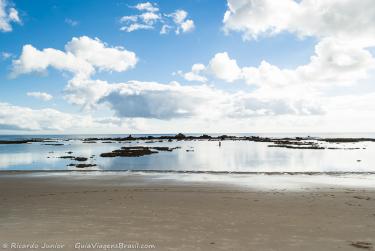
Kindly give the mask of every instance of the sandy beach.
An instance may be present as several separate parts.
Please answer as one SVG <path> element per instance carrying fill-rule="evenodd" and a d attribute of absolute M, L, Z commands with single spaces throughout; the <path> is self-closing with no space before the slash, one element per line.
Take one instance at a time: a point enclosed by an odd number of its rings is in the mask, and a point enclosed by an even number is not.
<path fill-rule="evenodd" d="M 47 249 L 76 250 L 119 250 L 115 245 L 134 245 L 122 250 L 147 248 L 154 250 L 351 250 L 372 249 L 372 243 L 375 243 L 375 194 L 373 190 L 331 187 L 308 189 L 301 191 L 275 190 L 259 190 L 216 183 L 193 182 L 187 183 L 152 179 L 136 175 L 98 175 L 85 178 L 65 175 L 30 175 L 9 173 L 0 175 L 0 199 L 1 203 L 0 240 L 3 250 L 16 250 L 27 248 L 35 250 Z"/>

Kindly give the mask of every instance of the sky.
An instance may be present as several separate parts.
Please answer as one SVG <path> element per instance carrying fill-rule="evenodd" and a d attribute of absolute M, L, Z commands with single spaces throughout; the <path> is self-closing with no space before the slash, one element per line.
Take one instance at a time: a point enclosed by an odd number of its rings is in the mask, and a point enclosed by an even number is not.
<path fill-rule="evenodd" d="M 260 133 L 373 132 L 375 123 L 375 70 L 375 4 L 373 0 L 277 0 L 192 0 L 178 1 L 94 0 L 88 1 L 62 0 L 0 0 L 0 134 L 142 133 Z"/>

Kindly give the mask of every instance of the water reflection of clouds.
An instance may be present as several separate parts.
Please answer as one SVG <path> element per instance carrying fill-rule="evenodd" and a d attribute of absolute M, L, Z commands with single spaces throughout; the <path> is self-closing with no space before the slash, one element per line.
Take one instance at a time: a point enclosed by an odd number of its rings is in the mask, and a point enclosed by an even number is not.
<path fill-rule="evenodd" d="M 297 172 L 312 171 L 318 172 L 337 171 L 375 171 L 374 166 L 375 143 L 366 142 L 357 144 L 339 144 L 338 147 L 360 147 L 360 150 L 323 150 L 272 148 L 268 147 L 269 143 L 242 141 L 223 141 L 220 148 L 217 141 L 191 141 L 144 143 L 146 142 L 118 143 L 107 144 L 99 142 L 91 144 L 86 144 L 79 141 L 69 141 L 63 146 L 47 146 L 39 143 L 11 146 L 0 146 L 0 168 L 7 170 L 21 169 L 34 170 L 53 170 L 58 169 L 77 170 L 73 167 L 66 167 L 72 160 L 60 159 L 59 156 L 67 155 L 67 151 L 72 151 L 74 156 L 89 157 L 96 155 L 87 162 L 99 165 L 94 169 L 105 170 L 165 170 L 188 171 L 226 171 L 249 172 Z M 166 152 L 135 158 L 101 158 L 100 153 L 107 152 L 129 145 L 182 147 L 172 152 Z M 185 150 L 195 150 L 190 152 Z"/>

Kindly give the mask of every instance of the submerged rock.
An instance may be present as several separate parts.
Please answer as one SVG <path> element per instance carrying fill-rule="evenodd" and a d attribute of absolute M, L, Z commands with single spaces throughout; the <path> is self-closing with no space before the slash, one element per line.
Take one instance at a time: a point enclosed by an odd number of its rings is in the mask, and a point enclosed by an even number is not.
<path fill-rule="evenodd" d="M 140 147 L 123 147 L 122 149 L 111 151 L 113 152 L 103 153 L 99 156 L 104 157 L 138 157 L 151 154 L 158 153 L 157 151 L 153 151 L 149 149 L 151 148 L 144 147 L 138 148 Z"/>
<path fill-rule="evenodd" d="M 79 162 L 83 161 L 87 161 L 89 159 L 85 157 L 75 157 L 74 160 L 77 161 L 81 161 Z"/>
<path fill-rule="evenodd" d="M 268 147 L 277 147 L 281 148 L 296 149 L 305 149 L 322 150 L 326 148 L 316 145 L 306 145 L 302 146 L 296 145 L 285 145 L 277 144 L 275 145 L 268 145 Z"/>
<path fill-rule="evenodd" d="M 61 156 L 58 158 L 65 159 L 73 159 L 76 157 L 72 156 Z"/>
<path fill-rule="evenodd" d="M 71 156 L 61 156 L 58 158 L 65 159 L 69 159 L 82 162 L 85 161 L 86 161 L 89 159 L 85 157 L 76 157 L 69 155 Z"/>
<path fill-rule="evenodd" d="M 351 246 L 358 248 L 367 249 L 372 249 L 373 246 L 372 243 L 368 242 L 360 241 L 356 241 L 358 242 L 353 242 L 352 241 Z"/>
<path fill-rule="evenodd" d="M 70 166 L 78 168 L 84 168 L 98 166 L 95 164 L 75 164 L 71 163 L 73 164 L 69 164 L 66 166 Z"/>
<path fill-rule="evenodd" d="M 31 139 L 27 140 L 0 140 L 0 144 L 24 144 L 38 142 L 43 142 L 46 140 L 44 139 Z"/>
<path fill-rule="evenodd" d="M 167 147 L 149 147 L 137 146 L 133 146 L 131 147 L 122 147 L 121 149 L 106 153 L 103 153 L 99 156 L 104 157 L 139 157 L 141 156 L 154 154 L 159 152 L 160 151 L 168 151 L 170 152 L 174 150 L 180 148 L 178 147 L 171 148 Z"/>
<path fill-rule="evenodd" d="M 176 149 L 180 149 L 180 147 L 168 148 L 170 147 L 150 147 L 153 149 L 159 151 L 166 151 L 170 152 Z"/>

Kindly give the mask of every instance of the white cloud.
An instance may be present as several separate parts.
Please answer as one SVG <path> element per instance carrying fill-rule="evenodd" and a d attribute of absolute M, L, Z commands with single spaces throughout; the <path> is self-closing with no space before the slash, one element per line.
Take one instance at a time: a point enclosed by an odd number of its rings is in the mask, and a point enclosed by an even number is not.
<path fill-rule="evenodd" d="M 169 32 L 173 27 L 169 25 L 164 24 L 161 29 L 160 32 L 160 34 L 168 34 Z"/>
<path fill-rule="evenodd" d="M 203 64 L 194 64 L 190 72 L 183 73 L 182 71 L 178 71 L 177 74 L 184 78 L 185 80 L 189 81 L 206 82 L 207 80 L 207 78 L 200 74 L 205 72 L 206 68 Z"/>
<path fill-rule="evenodd" d="M 263 97 L 257 94 L 239 92 L 233 93 L 225 92 L 208 85 L 204 85 L 188 86 L 173 82 L 169 84 L 164 84 L 153 82 L 147 82 L 131 81 L 124 83 L 109 83 L 105 81 L 95 80 L 72 80 L 66 89 L 67 101 L 90 108 L 101 106 L 108 107 L 115 112 L 116 116 L 122 118 L 140 118 L 166 120 L 183 118 L 206 119 L 240 118 L 289 114 L 300 116 L 301 115 L 310 115 L 323 113 L 319 103 L 315 101 L 284 97 Z"/>
<path fill-rule="evenodd" d="M 132 32 L 138 30 L 147 30 L 155 28 L 151 25 L 135 23 L 133 23 L 128 26 L 124 26 L 120 28 L 121 31 Z"/>
<path fill-rule="evenodd" d="M 299 1 L 289 0 L 280 0 L 276 1 L 268 0 L 227 0 L 228 4 L 228 8 L 223 19 L 225 32 L 236 31 L 242 32 L 245 39 L 253 39 L 263 35 L 274 35 L 286 31 L 297 34 L 299 36 L 332 37 L 336 39 L 349 41 L 362 46 L 375 46 L 375 26 L 373 25 L 375 20 L 375 6 L 373 0 L 363 0 L 359 1 L 353 0 L 332 0 L 328 1 L 324 0 L 303 0 Z"/>
<path fill-rule="evenodd" d="M 161 18 L 159 14 L 156 14 L 152 12 L 146 12 L 141 14 L 140 13 L 139 18 L 141 18 L 142 19 L 144 23 L 152 25 L 153 24 L 158 20 Z"/>
<path fill-rule="evenodd" d="M 84 60 L 100 70 L 122 72 L 134 67 L 137 62 L 137 59 L 135 53 L 127 50 L 122 47 L 109 47 L 104 43 L 98 39 L 92 39 L 88 37 L 84 36 L 79 38 L 73 38 L 70 42 L 66 44 L 65 48 L 68 53 L 72 53 L 74 55 L 78 58 Z"/>
<path fill-rule="evenodd" d="M 371 54 L 366 50 L 354 46 L 350 44 L 342 43 L 332 39 L 324 39 L 315 46 L 315 53 L 311 58 L 308 64 L 299 66 L 293 70 L 280 69 L 276 66 L 272 65 L 265 61 L 262 62 L 259 67 L 246 67 L 242 68 L 242 78 L 249 84 L 254 84 L 260 87 L 268 86 L 274 88 L 292 86 L 309 86 L 319 90 L 330 87 L 356 84 L 361 80 L 366 79 L 371 71 L 375 69 L 375 60 Z"/>
<path fill-rule="evenodd" d="M 188 32 L 193 31 L 195 27 L 194 22 L 193 20 L 189 19 L 187 20 L 182 23 L 181 24 L 181 28 L 183 32 Z"/>
<path fill-rule="evenodd" d="M 81 115 L 66 113 L 51 108 L 39 109 L 32 109 L 27 107 L 17 106 L 6 103 L 0 103 L 0 130 L 23 131 L 40 131 L 47 132 L 49 131 L 64 132 L 68 131 L 73 132 L 75 131 L 80 132 L 91 132 L 96 133 L 107 130 L 134 130 L 141 126 L 142 122 L 135 119 L 127 119 L 108 117 L 97 117 L 95 118 L 91 115 Z"/>
<path fill-rule="evenodd" d="M 144 2 L 132 7 L 142 12 L 137 15 L 132 15 L 124 16 L 120 18 L 120 23 L 124 24 L 119 30 L 127 32 L 132 32 L 138 30 L 150 30 L 155 28 L 161 25 L 160 34 L 168 34 L 170 30 L 174 30 L 176 34 L 185 33 L 193 31 L 195 27 L 194 21 L 191 19 L 187 19 L 188 13 L 184 10 L 177 10 L 169 14 L 161 13 L 155 4 L 148 2 Z"/>
<path fill-rule="evenodd" d="M 53 99 L 53 96 L 47 93 L 43 92 L 29 92 L 28 91 L 27 96 L 32 97 L 45 101 L 49 101 Z"/>
<path fill-rule="evenodd" d="M 200 65 L 200 76 L 212 76 L 227 82 L 242 81 L 256 88 L 248 93 L 243 92 L 227 94 L 225 106 L 215 105 L 222 113 L 224 118 L 240 118 L 246 120 L 246 118 L 257 117 L 256 120 L 266 122 L 259 117 L 271 117 L 282 115 L 285 119 L 276 118 L 274 120 L 294 128 L 290 122 L 294 120 L 302 123 L 312 123 L 312 120 L 305 118 L 301 120 L 300 116 L 308 116 L 320 117 L 321 121 L 315 121 L 317 128 L 329 130 L 333 127 L 333 118 L 337 118 L 336 113 L 344 115 L 344 109 L 339 108 L 341 103 L 348 107 L 354 102 L 364 104 L 360 107 L 354 104 L 351 112 L 347 114 L 346 118 L 356 114 L 362 114 L 354 117 L 361 117 L 364 122 L 375 116 L 370 116 L 374 102 L 369 102 L 370 98 L 353 95 L 350 99 L 339 94 L 329 92 L 333 88 L 352 87 L 360 90 L 360 85 L 365 81 L 370 81 L 375 68 L 375 60 L 370 52 L 349 43 L 338 41 L 332 38 L 327 38 L 320 41 L 315 48 L 315 53 L 307 64 L 299 66 L 294 69 L 282 69 L 263 60 L 258 67 L 249 66 L 241 67 L 226 52 L 218 53 L 212 58 L 206 67 Z M 369 94 L 371 98 L 375 94 Z M 339 122 L 346 119 L 338 119 Z M 178 74 L 185 76 L 182 72 Z M 350 124 L 350 119 L 346 123 Z"/>
<path fill-rule="evenodd" d="M 64 130 L 72 127 L 79 122 L 82 125 L 86 125 L 92 123 L 89 119 L 83 119 L 78 116 L 76 117 L 72 115 L 60 112 L 54 109 L 44 109 L 34 110 L 30 108 L 24 107 L 15 106 L 5 103 L 0 103 L 0 129 L 19 130 Z"/>
<path fill-rule="evenodd" d="M 156 12 L 160 10 L 158 9 L 156 4 L 148 2 L 143 2 L 145 3 L 139 3 L 133 7 L 141 11 Z"/>
<path fill-rule="evenodd" d="M 132 15 L 130 16 L 124 16 L 120 18 L 120 22 L 126 22 L 130 21 L 135 22 L 138 20 L 138 15 Z"/>
<path fill-rule="evenodd" d="M 256 116 L 264 116 L 290 114 L 297 115 L 304 115 L 321 114 L 323 111 L 317 102 L 305 102 L 302 100 L 297 100 L 281 98 L 273 99 L 263 99 L 252 94 L 240 92 L 234 93 L 228 93 L 206 85 L 190 86 L 183 86 L 177 83 L 165 84 L 150 82 L 149 83 L 132 81 L 125 84 L 118 84 L 111 86 L 110 91 L 100 99 L 99 103 L 103 102 L 108 104 L 116 113 L 116 116 L 130 118 L 140 118 L 173 119 L 180 118 L 211 119 L 234 118 L 248 118 Z"/>
<path fill-rule="evenodd" d="M 310 58 L 310 62 L 304 65 L 299 66 L 294 69 L 282 69 L 263 60 L 258 67 L 251 66 L 239 67 L 235 59 L 231 59 L 227 52 L 223 52 L 215 54 L 206 67 L 203 66 L 199 72 L 200 76 L 208 75 L 208 73 L 217 78 L 230 83 L 237 80 L 241 80 L 250 85 L 254 85 L 260 88 L 271 88 L 270 92 L 276 92 L 283 88 L 296 89 L 309 87 L 318 90 L 335 86 L 344 86 L 356 84 L 361 80 L 367 79 L 369 75 L 375 68 L 375 59 L 369 51 L 346 42 L 342 42 L 331 38 L 327 38 L 320 41 L 315 47 L 315 54 Z M 192 71 L 191 74 L 197 74 L 197 72 Z M 180 72 L 186 79 L 184 74 Z"/>
<path fill-rule="evenodd" d="M 182 10 L 177 10 L 173 13 L 169 15 L 173 18 L 173 20 L 176 24 L 180 24 L 184 22 L 188 15 L 188 13 L 186 11 Z"/>
<path fill-rule="evenodd" d="M 110 91 L 110 85 L 106 81 L 74 78 L 68 82 L 68 84 L 64 90 L 65 95 L 64 97 L 69 103 L 81 106 L 86 110 L 90 110 L 97 107 L 97 102 Z"/>
<path fill-rule="evenodd" d="M 12 57 L 12 53 L 6 52 L 2 52 L 1 55 L 2 59 L 6 60 Z"/>
<path fill-rule="evenodd" d="M 182 10 L 176 10 L 176 11 L 166 16 L 172 17 L 172 18 L 174 22 L 177 27 L 175 31 L 177 35 L 178 33 L 179 35 L 180 31 L 184 32 L 189 32 L 194 30 L 195 27 L 194 22 L 194 21 L 190 19 L 186 19 L 188 15 L 188 14 L 186 11 Z"/>
<path fill-rule="evenodd" d="M 10 21 L 18 23 L 21 23 L 21 19 L 19 17 L 18 12 L 15 8 L 11 8 L 10 7 L 8 16 Z"/>
<path fill-rule="evenodd" d="M 224 80 L 228 82 L 232 82 L 240 78 L 241 76 L 241 70 L 238 66 L 236 60 L 230 58 L 226 51 L 221 53 L 218 53 L 213 57 L 209 63 L 209 70 L 218 78 Z"/>
<path fill-rule="evenodd" d="M 209 106 L 202 107 L 202 103 L 208 104 L 213 98 L 211 89 L 206 86 L 200 86 L 196 87 L 188 86 L 182 86 L 176 83 L 167 85 L 151 82 L 130 82 L 125 84 L 118 84 L 111 86 L 110 91 L 106 95 L 101 98 L 99 102 L 107 103 L 116 113 L 116 116 L 130 118 L 145 118 L 170 119 L 184 117 L 191 117 L 197 115 L 208 109 L 213 109 Z"/>
<path fill-rule="evenodd" d="M 98 39 L 92 39 L 85 36 L 77 38 L 75 37 L 65 45 L 65 51 L 50 48 L 39 50 L 30 45 L 23 46 L 22 54 L 19 59 L 13 60 L 13 65 L 12 76 L 34 72 L 45 72 L 49 66 L 59 70 L 71 72 L 78 78 L 88 78 L 98 70 L 101 71 L 111 71 L 122 72 L 134 67 L 137 62 L 137 58 L 134 52 L 128 51 L 121 47 L 109 47 L 104 43 Z"/>
<path fill-rule="evenodd" d="M 16 76 L 33 72 L 42 72 L 46 71 L 48 67 L 52 67 L 60 70 L 72 72 L 74 74 L 80 77 L 87 77 L 94 73 L 95 70 L 93 65 L 82 59 L 77 57 L 71 53 L 66 53 L 62 51 L 50 48 L 44 49 L 41 51 L 35 48 L 31 45 L 23 45 L 22 53 L 19 59 L 13 60 L 12 76 Z"/>
<path fill-rule="evenodd" d="M 21 18 L 20 20 L 18 12 L 15 8 L 9 7 L 9 4 L 7 0 L 0 0 L 0 31 L 7 32 L 8 32 L 12 31 L 12 27 L 11 23 L 16 23 L 20 24 L 21 22 Z"/>

